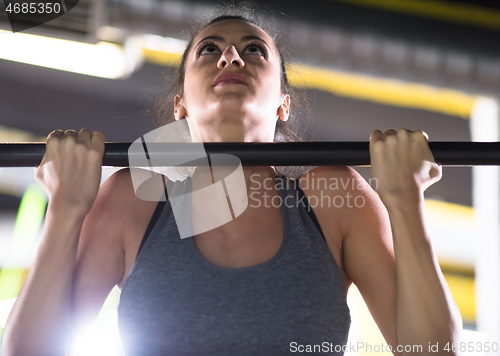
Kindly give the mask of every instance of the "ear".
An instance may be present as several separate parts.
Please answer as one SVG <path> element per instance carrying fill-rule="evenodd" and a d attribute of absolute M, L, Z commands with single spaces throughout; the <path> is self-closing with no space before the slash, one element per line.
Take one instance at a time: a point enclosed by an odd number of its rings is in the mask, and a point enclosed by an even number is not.
<path fill-rule="evenodd" d="M 283 121 L 287 121 L 289 117 L 290 101 L 290 97 L 288 94 L 283 97 L 283 100 L 281 104 L 278 108 L 277 112 L 277 116 Z"/>
<path fill-rule="evenodd" d="M 174 99 L 174 116 L 176 121 L 180 120 L 181 119 L 185 116 L 187 117 L 187 111 L 184 105 L 183 101 L 179 95 L 176 95 Z"/>

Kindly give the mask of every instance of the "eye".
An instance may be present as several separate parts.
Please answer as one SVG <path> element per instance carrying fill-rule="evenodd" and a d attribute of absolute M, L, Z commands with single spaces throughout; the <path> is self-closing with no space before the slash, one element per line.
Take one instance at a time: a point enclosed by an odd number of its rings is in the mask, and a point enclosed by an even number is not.
<path fill-rule="evenodd" d="M 256 54 L 260 55 L 265 56 L 265 51 L 262 46 L 256 44 L 252 44 L 248 46 L 247 46 L 244 51 L 243 53 L 246 54 Z"/>
<path fill-rule="evenodd" d="M 218 47 L 213 43 L 208 43 L 199 49 L 198 54 L 199 55 L 211 54 L 215 54 L 220 53 L 220 51 Z"/>

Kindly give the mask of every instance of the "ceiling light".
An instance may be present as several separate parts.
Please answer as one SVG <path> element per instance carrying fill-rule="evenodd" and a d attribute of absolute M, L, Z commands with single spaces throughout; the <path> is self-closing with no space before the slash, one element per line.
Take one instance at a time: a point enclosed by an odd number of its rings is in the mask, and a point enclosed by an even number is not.
<path fill-rule="evenodd" d="M 126 78 L 137 68 L 142 64 L 142 51 L 140 41 L 134 38 L 128 39 L 123 46 L 105 42 L 99 42 L 95 45 L 91 44 L 20 33 L 13 33 L 0 30 L 0 59 L 8 60 L 92 76 L 114 79 Z"/>

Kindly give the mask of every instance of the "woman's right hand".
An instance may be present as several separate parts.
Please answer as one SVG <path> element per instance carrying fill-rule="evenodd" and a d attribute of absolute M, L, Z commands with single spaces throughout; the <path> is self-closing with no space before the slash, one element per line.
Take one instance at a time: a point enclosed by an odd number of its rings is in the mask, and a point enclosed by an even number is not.
<path fill-rule="evenodd" d="M 46 151 L 39 166 L 35 168 L 35 180 L 43 187 L 49 198 L 49 206 L 65 211 L 68 210 L 86 216 L 90 209 L 97 195 L 100 183 L 105 138 L 101 132 L 83 129 L 78 133 L 72 130 L 56 130 L 48 135 L 46 143 Z"/>

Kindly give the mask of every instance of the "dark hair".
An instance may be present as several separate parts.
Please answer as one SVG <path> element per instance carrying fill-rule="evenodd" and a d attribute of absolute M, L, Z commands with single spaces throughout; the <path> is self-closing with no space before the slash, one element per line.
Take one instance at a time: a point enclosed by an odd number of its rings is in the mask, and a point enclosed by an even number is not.
<path fill-rule="evenodd" d="M 203 29 L 215 23 L 226 20 L 238 20 L 247 22 L 256 25 L 266 32 L 274 40 L 279 55 L 281 71 L 281 93 L 290 95 L 291 99 L 291 107 L 288 121 L 277 120 L 274 138 L 274 142 L 291 142 L 304 141 L 305 131 L 301 126 L 296 117 L 300 115 L 309 119 L 309 114 L 310 108 L 304 92 L 290 87 L 286 71 L 287 63 L 283 57 L 283 49 L 278 45 L 277 40 L 279 32 L 264 23 L 262 13 L 246 3 L 236 6 L 230 6 L 215 8 L 218 14 L 212 15 L 211 19 L 203 22 L 192 29 L 190 39 L 186 46 L 176 73 L 175 79 L 169 90 L 162 97 L 157 103 L 155 109 L 158 125 L 162 126 L 174 121 L 173 109 L 175 95 L 183 96 L 185 73 L 185 64 L 194 39 Z M 274 23 L 274 21 L 266 21 L 266 23 Z M 255 14 L 260 12 L 260 16 Z"/>

